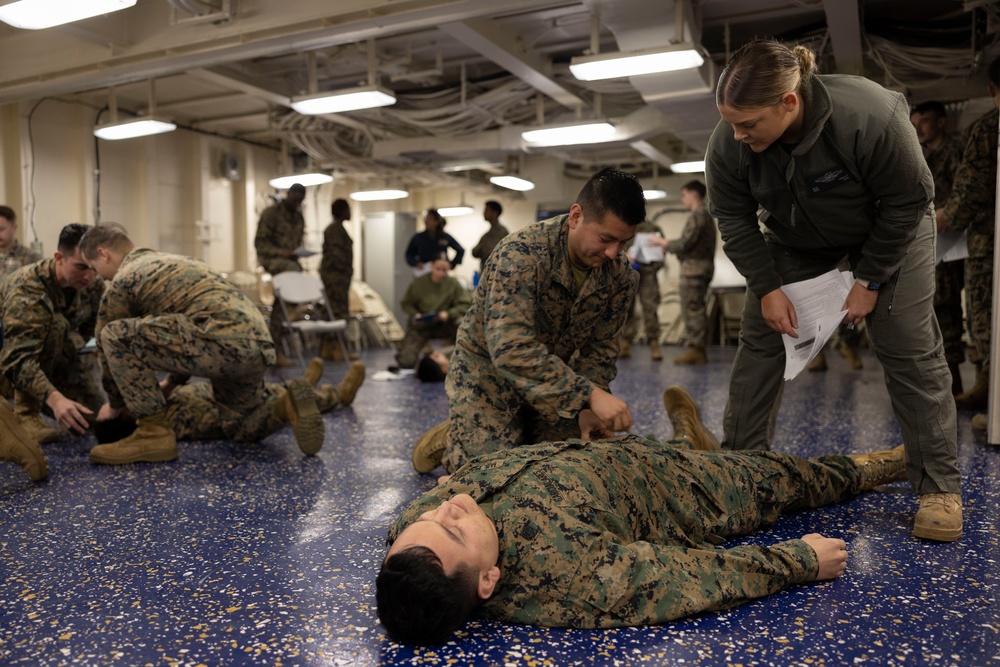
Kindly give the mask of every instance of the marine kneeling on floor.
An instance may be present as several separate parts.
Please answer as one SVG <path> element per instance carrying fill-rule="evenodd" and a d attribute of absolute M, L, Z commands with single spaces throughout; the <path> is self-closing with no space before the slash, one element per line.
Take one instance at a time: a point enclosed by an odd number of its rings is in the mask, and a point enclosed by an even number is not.
<path fill-rule="evenodd" d="M 592 441 L 578 439 L 521 446 L 474 459 L 433 490 L 416 500 L 389 529 L 389 550 L 377 578 L 378 615 L 392 640 L 429 646 L 447 641 L 472 613 L 503 622 L 559 627 L 598 628 L 659 624 L 704 611 L 729 608 L 797 584 L 839 577 L 846 569 L 847 553 L 844 541 L 815 534 L 769 546 L 718 547 L 726 540 L 770 525 L 782 514 L 839 503 L 875 486 L 904 478 L 903 448 L 863 455 L 832 455 L 809 460 L 773 452 L 723 451 L 702 424 L 695 401 L 680 387 L 670 387 L 663 398 L 674 427 L 674 439 L 666 443 L 630 435 Z"/>

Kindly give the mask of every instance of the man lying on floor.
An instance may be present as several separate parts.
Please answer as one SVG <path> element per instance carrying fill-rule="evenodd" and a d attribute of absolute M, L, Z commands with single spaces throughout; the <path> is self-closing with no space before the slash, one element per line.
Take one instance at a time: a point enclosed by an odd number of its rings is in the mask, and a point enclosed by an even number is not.
<path fill-rule="evenodd" d="M 558 627 L 597 628 L 658 624 L 709 610 L 725 609 L 806 582 L 836 578 L 845 572 L 847 555 L 845 542 L 813 534 L 771 546 L 718 547 L 727 539 L 771 525 L 780 514 L 835 504 L 878 485 L 904 478 L 903 448 L 865 455 L 829 456 L 808 460 L 769 451 L 710 451 L 718 445 L 701 423 L 695 401 L 678 386 L 664 392 L 664 402 L 674 427 L 674 439 L 665 444 L 631 435 L 593 441 L 575 440 L 527 445 L 475 458 L 438 487 L 415 501 L 390 528 L 388 540 L 391 546 L 377 578 L 378 615 L 392 640 L 426 646 L 447 641 L 471 614 L 506 622 Z"/>

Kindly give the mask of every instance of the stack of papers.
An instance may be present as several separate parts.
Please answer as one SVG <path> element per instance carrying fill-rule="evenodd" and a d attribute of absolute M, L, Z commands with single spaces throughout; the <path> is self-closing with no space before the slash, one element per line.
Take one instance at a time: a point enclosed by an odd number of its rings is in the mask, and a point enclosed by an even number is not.
<path fill-rule="evenodd" d="M 643 232 L 635 234 L 632 250 L 634 255 L 635 261 L 645 264 L 664 261 L 664 252 L 662 248 L 652 243 L 650 239 L 660 235 L 650 232 Z"/>
<path fill-rule="evenodd" d="M 846 314 L 844 310 L 846 299 L 854 283 L 853 273 L 847 271 L 834 270 L 812 279 L 782 286 L 782 290 L 793 304 L 799 326 L 796 330 L 799 338 L 793 338 L 786 334 L 782 334 L 786 355 L 785 381 L 790 380 L 797 376 L 822 349 L 842 322 Z"/>

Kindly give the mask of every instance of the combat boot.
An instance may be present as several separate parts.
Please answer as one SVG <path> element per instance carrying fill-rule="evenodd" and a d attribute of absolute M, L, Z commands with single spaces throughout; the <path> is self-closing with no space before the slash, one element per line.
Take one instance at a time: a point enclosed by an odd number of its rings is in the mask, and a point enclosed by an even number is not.
<path fill-rule="evenodd" d="M 630 341 L 623 337 L 620 339 L 619 358 L 627 358 L 631 357 L 631 350 Z"/>
<path fill-rule="evenodd" d="M 290 360 L 283 355 L 280 351 L 276 353 L 276 359 L 273 366 L 278 367 L 290 367 L 295 365 L 295 362 Z"/>
<path fill-rule="evenodd" d="M 811 372 L 820 372 L 825 371 L 828 369 L 826 360 L 825 353 L 822 349 L 807 366 L 807 370 Z"/>
<path fill-rule="evenodd" d="M 692 445 L 693 449 L 704 451 L 719 451 L 721 447 L 719 442 L 713 434 L 706 428 L 702 422 L 698 406 L 692 396 L 681 387 L 675 385 L 665 390 L 663 396 L 663 403 L 674 429 L 674 438 L 684 440 Z"/>
<path fill-rule="evenodd" d="M 856 370 L 863 370 L 863 363 L 859 355 L 856 347 L 843 343 L 840 346 L 840 353 L 848 362 L 851 369 Z"/>
<path fill-rule="evenodd" d="M 19 390 L 14 391 L 14 412 L 20 424 L 32 439 L 39 444 L 49 443 L 66 437 L 66 433 L 62 429 L 50 427 L 40 416 L 40 404 L 35 399 Z"/>
<path fill-rule="evenodd" d="M 364 381 L 365 377 L 365 367 L 363 363 L 359 362 L 354 362 L 351 366 L 347 374 L 336 389 L 337 394 L 340 404 L 346 406 L 351 405 L 355 397 L 358 390 Z"/>
<path fill-rule="evenodd" d="M 862 454 L 847 454 L 859 468 L 862 475 L 861 490 L 870 490 L 877 486 L 905 479 L 905 457 L 904 444 L 893 449 Z"/>
<path fill-rule="evenodd" d="M 677 356 L 674 360 L 675 365 L 703 365 L 707 363 L 707 355 L 704 347 L 696 346 L 691 346 L 686 353 Z"/>
<path fill-rule="evenodd" d="M 424 474 L 429 473 L 441 464 L 450 428 L 450 421 L 446 420 L 424 433 L 419 440 L 413 451 L 411 459 L 413 467 L 419 473 Z"/>
<path fill-rule="evenodd" d="M 92 463 L 115 465 L 143 462 L 162 462 L 175 460 L 177 456 L 176 437 L 167 420 L 164 412 L 137 419 L 137 428 L 130 436 L 113 443 L 98 445 L 90 450 L 90 459 Z"/>
<path fill-rule="evenodd" d="M 651 338 L 649 344 L 651 352 L 651 359 L 655 361 L 660 361 L 664 358 L 658 342 L 655 338 Z"/>
<path fill-rule="evenodd" d="M 48 475 L 47 461 L 37 442 L 33 440 L 21 425 L 10 408 L 5 401 L 0 401 L 0 456 L 0 460 L 10 461 L 20 465 L 34 482 L 46 479 Z"/>
<path fill-rule="evenodd" d="M 952 379 L 952 387 L 951 392 L 953 396 L 957 396 L 963 393 L 963 383 L 960 370 L 960 364 L 957 362 L 949 362 L 948 366 Z"/>
<path fill-rule="evenodd" d="M 323 358 L 315 357 L 309 362 L 303 375 L 303 379 L 307 381 L 311 386 L 316 387 L 323 374 L 324 366 Z"/>
<path fill-rule="evenodd" d="M 920 496 L 920 507 L 914 520 L 913 535 L 918 538 L 944 542 L 950 542 L 959 539 L 962 535 L 962 526 L 963 522 L 961 496 L 957 493 L 927 493 Z"/>
<path fill-rule="evenodd" d="M 286 383 L 286 391 L 274 406 L 274 415 L 277 419 L 291 424 L 299 448 L 305 455 L 315 455 L 321 450 L 325 437 L 324 423 L 317 404 L 317 398 L 312 386 L 307 379 L 298 379 Z"/>
<path fill-rule="evenodd" d="M 988 377 L 979 369 L 977 369 L 974 387 L 970 390 L 960 394 L 955 397 L 956 408 L 962 410 L 985 410 L 987 406 L 989 390 L 988 387 Z"/>
<path fill-rule="evenodd" d="M 974 430 L 978 430 L 985 431 L 988 426 L 988 421 L 986 413 L 981 413 L 974 416 L 971 422 L 971 425 Z"/>

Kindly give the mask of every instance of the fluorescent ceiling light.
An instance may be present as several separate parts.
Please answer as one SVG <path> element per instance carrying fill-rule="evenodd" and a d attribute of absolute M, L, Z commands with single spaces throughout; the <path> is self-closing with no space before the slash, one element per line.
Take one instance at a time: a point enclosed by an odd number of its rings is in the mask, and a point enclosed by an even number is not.
<path fill-rule="evenodd" d="M 521 136 L 524 141 L 534 146 L 547 146 L 578 145 L 605 142 L 611 140 L 614 136 L 616 131 L 613 125 L 605 121 L 597 121 L 595 122 L 579 123 L 541 128 L 522 132 Z"/>
<path fill-rule="evenodd" d="M 703 160 L 698 161 L 680 162 L 671 164 L 670 169 L 675 173 L 703 173 L 705 170 L 705 161 Z"/>
<path fill-rule="evenodd" d="M 475 210 L 469 206 L 456 206 L 454 207 L 447 207 L 436 209 L 441 216 L 447 217 L 452 216 L 459 216 L 472 214 Z"/>
<path fill-rule="evenodd" d="M 409 194 L 407 191 L 395 189 L 378 190 L 360 191 L 350 193 L 349 197 L 353 200 L 358 201 L 377 201 L 408 198 Z"/>
<path fill-rule="evenodd" d="M 652 200 L 665 199 L 668 195 L 667 191 L 660 189 L 650 189 L 648 190 L 643 190 L 643 195 L 646 200 Z"/>
<path fill-rule="evenodd" d="M 328 174 L 318 173 L 305 173 L 303 174 L 295 174 L 279 177 L 269 180 L 269 185 L 279 190 L 289 189 L 295 182 L 305 187 L 329 183 L 334 180 L 332 176 Z"/>
<path fill-rule="evenodd" d="M 99 138 L 107 140 L 119 140 L 164 133 L 176 130 L 176 125 L 171 122 L 154 118 L 144 117 L 115 122 L 97 126 L 92 133 Z"/>
<path fill-rule="evenodd" d="M 358 88 L 332 92 L 322 93 L 293 97 L 291 103 L 292 108 L 299 113 L 305 115 L 315 115 L 336 113 L 391 105 L 396 102 L 396 98 L 390 91 L 374 86 L 364 86 Z"/>
<path fill-rule="evenodd" d="M 633 51 L 619 52 L 572 58 L 569 68 L 572 74 L 579 80 L 590 81 L 656 73 L 700 67 L 704 63 L 704 59 L 691 43 Z"/>
<path fill-rule="evenodd" d="M 502 164 L 498 161 L 479 158 L 472 158 L 474 159 L 456 160 L 443 162 L 439 165 L 438 169 L 443 172 L 451 172 L 466 171 L 475 169 L 479 169 L 483 170 L 496 167 Z"/>
<path fill-rule="evenodd" d="M 508 175 L 506 176 L 494 176 L 489 179 L 491 183 L 498 186 L 519 191 L 529 191 L 535 188 L 535 184 L 528 180 L 513 176 Z"/>
<path fill-rule="evenodd" d="M 137 0 L 20 0 L 0 7 L 0 20 L 14 27 L 31 30 L 38 30 L 124 9 L 134 6 Z"/>

